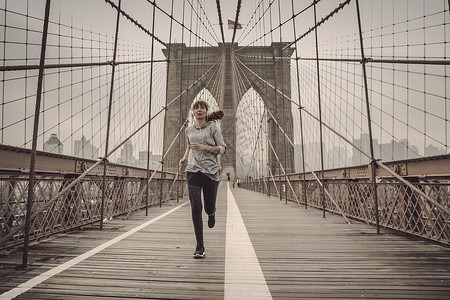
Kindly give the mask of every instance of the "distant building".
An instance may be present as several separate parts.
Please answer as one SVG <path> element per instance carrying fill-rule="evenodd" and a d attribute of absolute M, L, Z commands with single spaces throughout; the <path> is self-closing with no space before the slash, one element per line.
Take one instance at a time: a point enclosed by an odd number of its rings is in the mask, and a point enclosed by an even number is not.
<path fill-rule="evenodd" d="M 407 139 L 402 139 L 399 141 L 392 141 L 389 143 L 380 144 L 380 148 L 381 152 L 379 158 L 383 161 L 401 160 L 403 159 L 420 157 L 419 153 L 417 146 L 409 144 Z"/>
<path fill-rule="evenodd" d="M 321 147 L 320 143 L 311 143 L 304 146 L 305 160 L 305 168 L 306 172 L 321 170 Z"/>
<path fill-rule="evenodd" d="M 150 151 L 149 158 L 150 158 L 149 169 L 154 170 L 159 166 L 160 162 L 162 159 L 162 155 L 156 155 L 151 152 Z M 141 168 L 147 168 L 147 160 L 148 152 L 146 151 L 140 151 L 139 154 L 139 158 L 137 162 L 137 166 Z"/>
<path fill-rule="evenodd" d="M 90 144 L 90 141 L 86 139 L 84 135 L 83 135 L 81 139 L 82 140 L 78 140 L 74 141 L 74 156 L 76 156 L 90 159 L 95 158 L 97 158 L 99 155 L 98 151 L 99 149 Z"/>
<path fill-rule="evenodd" d="M 299 173 L 303 172 L 302 153 L 302 151 L 301 144 L 295 144 L 294 147 L 294 166 L 295 172 Z"/>
<path fill-rule="evenodd" d="M 121 150 L 121 155 L 118 160 L 118 163 L 122 164 L 135 166 L 136 165 L 136 161 L 133 154 L 134 152 L 134 147 L 131 141 L 132 140 L 127 140 L 123 146 L 123 147 Z"/>
<path fill-rule="evenodd" d="M 362 149 L 365 153 L 370 155 L 370 142 L 369 135 L 367 134 L 361 134 L 359 139 L 355 139 L 354 138 L 353 143 Z M 353 164 L 356 165 L 366 164 L 370 162 L 369 158 L 368 158 L 357 149 L 353 148 Z M 379 157 L 379 153 L 380 149 L 377 139 L 373 139 L 374 154 L 375 158 Z"/>
<path fill-rule="evenodd" d="M 351 161 L 347 151 L 344 147 L 334 147 L 328 151 L 327 157 L 324 161 L 325 169 L 342 167 L 350 165 Z"/>
<path fill-rule="evenodd" d="M 44 143 L 43 148 L 44 151 L 47 152 L 62 154 L 63 152 L 63 145 L 59 139 L 58 140 L 57 134 L 51 134 L 49 139 Z"/>
<path fill-rule="evenodd" d="M 141 168 L 147 168 L 147 163 L 148 151 L 139 151 L 139 156 L 137 160 L 134 156 L 134 147 L 131 141 L 129 139 L 123 146 L 121 150 L 121 155 L 118 159 L 117 162 L 124 165 L 133 166 Z M 162 155 L 157 155 L 150 152 L 149 156 L 150 160 L 149 167 L 151 170 L 155 170 L 159 166 L 162 159 Z"/>
<path fill-rule="evenodd" d="M 431 144 L 425 148 L 425 156 L 434 156 L 439 155 L 446 154 L 445 150 L 442 149 L 438 147 L 436 147 Z"/>

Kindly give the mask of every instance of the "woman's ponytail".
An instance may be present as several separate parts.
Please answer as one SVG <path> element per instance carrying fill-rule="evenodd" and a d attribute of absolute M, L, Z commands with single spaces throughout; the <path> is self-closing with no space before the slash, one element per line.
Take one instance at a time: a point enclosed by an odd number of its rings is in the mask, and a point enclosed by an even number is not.
<path fill-rule="evenodd" d="M 213 121 L 220 120 L 224 117 L 224 113 L 222 108 L 221 110 L 215 111 L 209 114 L 207 118 L 208 121 Z"/>

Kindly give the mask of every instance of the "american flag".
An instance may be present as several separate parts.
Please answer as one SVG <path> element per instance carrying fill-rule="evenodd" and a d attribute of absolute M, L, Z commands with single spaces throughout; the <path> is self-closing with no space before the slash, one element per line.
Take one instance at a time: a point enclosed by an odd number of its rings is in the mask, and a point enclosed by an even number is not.
<path fill-rule="evenodd" d="M 234 29 L 235 25 L 234 21 L 233 21 L 229 19 L 228 20 L 228 29 Z M 237 23 L 236 28 L 237 29 L 242 29 L 242 25 L 239 23 Z"/>

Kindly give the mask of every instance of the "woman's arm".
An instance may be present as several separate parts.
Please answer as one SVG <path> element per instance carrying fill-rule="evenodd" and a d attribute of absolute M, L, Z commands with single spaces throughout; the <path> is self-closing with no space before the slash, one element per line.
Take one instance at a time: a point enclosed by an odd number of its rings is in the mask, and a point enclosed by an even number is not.
<path fill-rule="evenodd" d="M 227 145 L 225 143 L 222 135 L 217 125 L 216 124 L 216 129 L 214 132 L 213 136 L 216 144 L 219 149 L 219 153 L 218 154 L 222 155 L 225 153 Z"/>
<path fill-rule="evenodd" d="M 224 154 L 226 148 L 226 144 L 225 144 L 222 136 L 216 124 L 211 124 L 211 126 L 213 126 L 212 134 L 212 138 L 214 139 L 216 145 L 215 146 L 205 145 L 195 143 L 191 143 L 189 146 L 190 149 L 197 150 L 204 150 L 212 153 L 216 155 L 220 154 Z"/>
<path fill-rule="evenodd" d="M 191 144 L 189 147 L 194 150 L 205 150 L 212 153 L 218 155 L 220 151 L 220 148 L 217 146 L 210 146 L 198 144 Z"/>
<path fill-rule="evenodd" d="M 190 147 L 188 146 L 183 157 L 180 159 L 179 164 L 179 168 L 181 169 L 184 163 L 188 158 L 189 157 Z"/>

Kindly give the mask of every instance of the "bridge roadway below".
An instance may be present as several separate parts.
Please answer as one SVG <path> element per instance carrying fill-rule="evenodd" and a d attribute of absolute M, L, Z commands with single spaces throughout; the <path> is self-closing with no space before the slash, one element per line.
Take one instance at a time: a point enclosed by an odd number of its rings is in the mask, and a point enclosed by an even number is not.
<path fill-rule="evenodd" d="M 35 244 L 30 248 L 29 267 L 26 271 L 16 268 L 21 262 L 21 252 L 1 253 L 0 258 L 0 299 L 161 299 L 450 299 L 450 248 L 383 230 L 379 236 L 374 227 L 357 221 L 347 224 L 341 216 L 328 213 L 324 219 L 319 209 L 299 207 L 295 202 L 286 204 L 278 199 L 239 188 L 230 188 L 227 182 L 222 182 L 218 194 L 216 228 L 208 229 L 204 217 L 206 257 L 202 259 L 192 259 L 195 243 L 188 200 L 149 209 L 149 217 L 142 211 L 125 218 L 118 218 L 106 222 L 103 231 L 98 230 L 98 226 L 86 226 L 81 230 L 55 236 Z"/>

